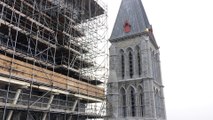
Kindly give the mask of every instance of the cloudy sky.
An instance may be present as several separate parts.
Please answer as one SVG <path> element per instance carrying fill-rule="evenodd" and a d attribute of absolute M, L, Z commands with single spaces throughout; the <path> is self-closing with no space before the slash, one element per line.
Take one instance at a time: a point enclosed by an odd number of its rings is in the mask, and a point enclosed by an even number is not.
<path fill-rule="evenodd" d="M 157 42 L 160 47 L 161 56 L 162 72 L 163 80 L 165 87 L 164 91 L 166 104 L 167 116 L 168 120 L 213 120 L 213 1 L 211 0 L 142 0 L 148 16 L 149 20 L 153 27 L 154 32 Z M 121 0 L 103 0 L 108 6 L 108 15 L 109 35 L 111 33 L 115 20 L 120 4 Z"/>

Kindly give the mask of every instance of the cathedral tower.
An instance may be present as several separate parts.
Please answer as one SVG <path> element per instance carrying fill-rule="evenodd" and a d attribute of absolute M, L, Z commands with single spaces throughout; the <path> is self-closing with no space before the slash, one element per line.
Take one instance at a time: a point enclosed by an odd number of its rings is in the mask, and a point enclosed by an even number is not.
<path fill-rule="evenodd" d="M 149 23 L 148 19 L 143 6 L 141 0 L 122 0 L 121 6 L 110 38 L 111 45 L 110 50 L 110 73 L 108 82 L 107 87 L 107 120 L 166 120 L 165 106 L 164 101 L 163 87 L 161 78 L 161 74 L 159 54 L 159 48 L 156 42 L 152 31 L 152 27 Z"/>

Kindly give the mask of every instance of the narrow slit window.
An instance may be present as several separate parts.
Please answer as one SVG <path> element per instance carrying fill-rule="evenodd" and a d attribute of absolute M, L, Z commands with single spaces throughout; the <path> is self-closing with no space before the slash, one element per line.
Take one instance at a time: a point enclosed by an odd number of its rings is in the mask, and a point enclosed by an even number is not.
<path fill-rule="evenodd" d="M 133 78 L 134 71 L 133 70 L 133 57 L 132 52 L 129 52 L 129 72 L 130 78 Z"/>
<path fill-rule="evenodd" d="M 124 55 L 122 53 L 121 58 L 121 69 L 122 75 L 122 79 L 124 79 L 125 75 L 125 66 L 124 59 Z"/>
<path fill-rule="evenodd" d="M 131 100 L 131 114 L 133 117 L 136 116 L 136 110 L 135 97 L 135 91 L 132 87 L 130 92 L 132 93 L 130 94 Z"/>
<path fill-rule="evenodd" d="M 137 52 L 137 56 L 138 64 L 138 75 L 141 76 L 141 70 L 142 72 L 141 67 L 141 59 L 140 50 L 138 48 Z"/>

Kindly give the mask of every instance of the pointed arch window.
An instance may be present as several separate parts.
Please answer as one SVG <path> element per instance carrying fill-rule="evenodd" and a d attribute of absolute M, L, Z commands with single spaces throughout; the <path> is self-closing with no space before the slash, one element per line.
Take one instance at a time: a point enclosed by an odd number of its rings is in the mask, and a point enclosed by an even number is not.
<path fill-rule="evenodd" d="M 124 79 L 125 75 L 125 66 L 124 59 L 124 55 L 122 53 L 121 58 L 121 67 L 122 71 L 121 69 L 122 73 L 122 79 Z"/>
<path fill-rule="evenodd" d="M 121 113 L 122 117 L 126 117 L 127 116 L 126 103 L 126 93 L 124 89 L 125 88 L 121 88 L 120 92 L 121 98 L 121 104 L 120 102 L 121 106 L 120 109 L 121 107 Z"/>
<path fill-rule="evenodd" d="M 144 101 L 144 91 L 142 87 L 140 86 L 138 90 L 138 97 L 139 103 L 138 101 L 139 105 L 138 103 L 139 107 L 139 116 L 142 117 L 144 116 L 144 108 L 145 110 Z"/>
<path fill-rule="evenodd" d="M 140 49 L 137 45 L 136 50 L 136 55 L 138 67 L 138 74 L 140 77 L 142 72 L 141 63 L 141 54 Z"/>
<path fill-rule="evenodd" d="M 124 51 L 122 50 L 120 51 L 121 57 L 121 76 L 123 80 L 125 76 L 125 62 Z"/>
<path fill-rule="evenodd" d="M 136 104 L 135 93 L 135 89 L 132 87 L 130 87 L 130 103 L 131 111 L 130 112 L 132 117 L 135 117 L 136 115 Z"/>
<path fill-rule="evenodd" d="M 129 75 L 131 79 L 132 77 L 133 79 L 134 71 L 133 68 L 134 70 L 133 65 L 133 56 L 132 51 L 129 51 Z"/>

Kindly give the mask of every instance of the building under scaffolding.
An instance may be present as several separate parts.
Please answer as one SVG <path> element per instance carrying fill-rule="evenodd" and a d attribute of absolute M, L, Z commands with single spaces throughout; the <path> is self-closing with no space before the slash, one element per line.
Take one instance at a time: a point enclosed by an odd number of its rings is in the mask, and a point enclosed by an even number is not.
<path fill-rule="evenodd" d="M 0 120 L 72 120 L 78 120 L 102 118 L 105 113 L 105 106 L 104 102 L 105 98 L 104 84 L 108 73 L 107 66 L 107 49 L 108 49 L 106 37 L 107 25 L 106 18 L 107 8 L 101 1 L 97 0 L 0 0 Z"/>

